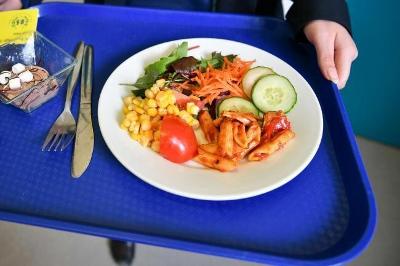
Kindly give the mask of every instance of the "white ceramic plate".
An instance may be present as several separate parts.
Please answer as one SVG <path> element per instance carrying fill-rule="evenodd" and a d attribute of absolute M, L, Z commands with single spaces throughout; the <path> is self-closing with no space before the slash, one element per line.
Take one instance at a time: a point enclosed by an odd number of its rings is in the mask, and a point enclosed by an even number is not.
<path fill-rule="evenodd" d="M 114 156 L 132 173 L 146 182 L 156 187 L 171 193 L 191 198 L 207 200 L 227 200 L 240 199 L 258 195 L 270 191 L 283 185 L 298 175 L 309 163 L 318 149 L 322 135 L 323 123 L 321 108 L 312 88 L 300 74 L 285 62 L 265 51 L 240 42 L 218 39 L 199 38 L 167 42 L 146 49 L 130 57 L 117 68 L 108 79 L 104 86 L 99 100 L 98 111 L 99 126 L 104 139 Z M 122 83 L 134 83 L 143 72 L 145 66 L 168 54 L 179 44 L 184 41 L 188 41 L 189 47 L 197 45 L 201 47 L 188 52 L 197 58 L 208 56 L 214 51 L 220 51 L 224 54 L 236 54 L 246 60 L 256 60 L 255 65 L 260 65 L 272 67 L 274 71 L 288 78 L 296 89 L 298 97 L 296 106 L 288 115 L 297 136 L 281 150 L 263 162 L 244 162 L 235 172 L 221 173 L 215 170 L 205 168 L 193 162 L 182 164 L 175 164 L 165 159 L 150 149 L 143 147 L 135 141 L 131 140 L 127 133 L 119 128 L 123 103 L 122 98 L 129 94 L 129 88 L 118 85 Z"/>

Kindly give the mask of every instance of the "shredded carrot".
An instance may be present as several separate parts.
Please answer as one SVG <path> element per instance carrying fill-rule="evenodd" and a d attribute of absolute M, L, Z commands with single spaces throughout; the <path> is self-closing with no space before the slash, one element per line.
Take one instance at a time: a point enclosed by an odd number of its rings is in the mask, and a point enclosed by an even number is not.
<path fill-rule="evenodd" d="M 185 80 L 187 81 L 182 82 L 184 83 L 174 82 L 172 87 L 173 87 L 179 91 L 181 92 L 184 89 L 190 89 L 190 87 L 189 80 Z"/>
<path fill-rule="evenodd" d="M 191 80 L 198 84 L 198 87 L 192 87 L 192 93 L 194 96 L 201 97 L 203 102 L 209 104 L 227 94 L 230 96 L 238 96 L 246 98 L 246 96 L 241 86 L 241 83 L 244 75 L 248 70 L 254 61 L 244 61 L 237 57 L 231 62 L 225 57 L 222 69 L 216 69 L 211 66 L 207 67 L 204 73 L 199 70 L 195 71 L 196 76 Z M 186 86 L 190 84 L 185 84 Z"/>

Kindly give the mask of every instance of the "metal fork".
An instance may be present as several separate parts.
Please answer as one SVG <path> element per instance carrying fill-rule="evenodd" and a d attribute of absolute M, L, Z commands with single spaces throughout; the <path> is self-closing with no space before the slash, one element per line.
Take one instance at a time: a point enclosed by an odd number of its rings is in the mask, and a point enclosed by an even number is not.
<path fill-rule="evenodd" d="M 63 112 L 59 116 L 54 123 L 49 131 L 47 136 L 42 146 L 42 151 L 51 151 L 52 147 L 54 151 L 57 151 L 59 147 L 61 152 L 70 144 L 74 137 L 76 132 L 76 122 L 70 110 L 72 97 L 80 71 L 83 56 L 84 48 L 84 43 L 80 41 L 76 55 L 77 62 L 68 81 L 68 86 L 64 108 Z"/>

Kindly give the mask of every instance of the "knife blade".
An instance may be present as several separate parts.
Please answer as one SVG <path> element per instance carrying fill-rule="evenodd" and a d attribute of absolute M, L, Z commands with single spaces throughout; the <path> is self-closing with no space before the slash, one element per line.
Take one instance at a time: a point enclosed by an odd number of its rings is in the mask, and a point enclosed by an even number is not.
<path fill-rule="evenodd" d="M 74 149 L 71 172 L 71 175 L 75 178 L 80 177 L 85 171 L 89 165 L 92 156 L 94 144 L 94 137 L 91 110 L 91 100 L 93 69 L 93 47 L 89 45 L 85 46 L 85 47 L 82 65 L 81 88 L 80 105 L 78 121 Z"/>

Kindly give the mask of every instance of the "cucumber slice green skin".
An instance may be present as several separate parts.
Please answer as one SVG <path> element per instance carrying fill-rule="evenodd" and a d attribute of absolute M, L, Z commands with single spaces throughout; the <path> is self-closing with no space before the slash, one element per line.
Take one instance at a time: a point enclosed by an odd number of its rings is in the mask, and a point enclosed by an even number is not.
<path fill-rule="evenodd" d="M 219 115 L 224 111 L 236 111 L 243 112 L 252 113 L 258 117 L 259 113 L 259 111 L 256 107 L 252 102 L 240 97 L 229 97 L 231 98 L 227 98 L 220 102 L 218 106 L 217 107 L 217 116 L 221 116 Z"/>
<path fill-rule="evenodd" d="M 281 110 L 286 113 L 287 113 L 293 108 L 297 101 L 297 94 L 293 86 L 287 78 L 276 74 L 268 75 L 262 77 L 254 84 L 252 92 L 252 100 L 255 106 L 263 112 L 273 111 L 277 111 Z"/>
<path fill-rule="evenodd" d="M 275 72 L 270 68 L 269 67 L 257 66 L 248 70 L 244 77 L 243 76 L 242 86 L 245 93 L 248 97 L 251 97 L 252 91 L 252 89 L 257 80 L 263 76 L 271 74 L 275 74 Z"/>

